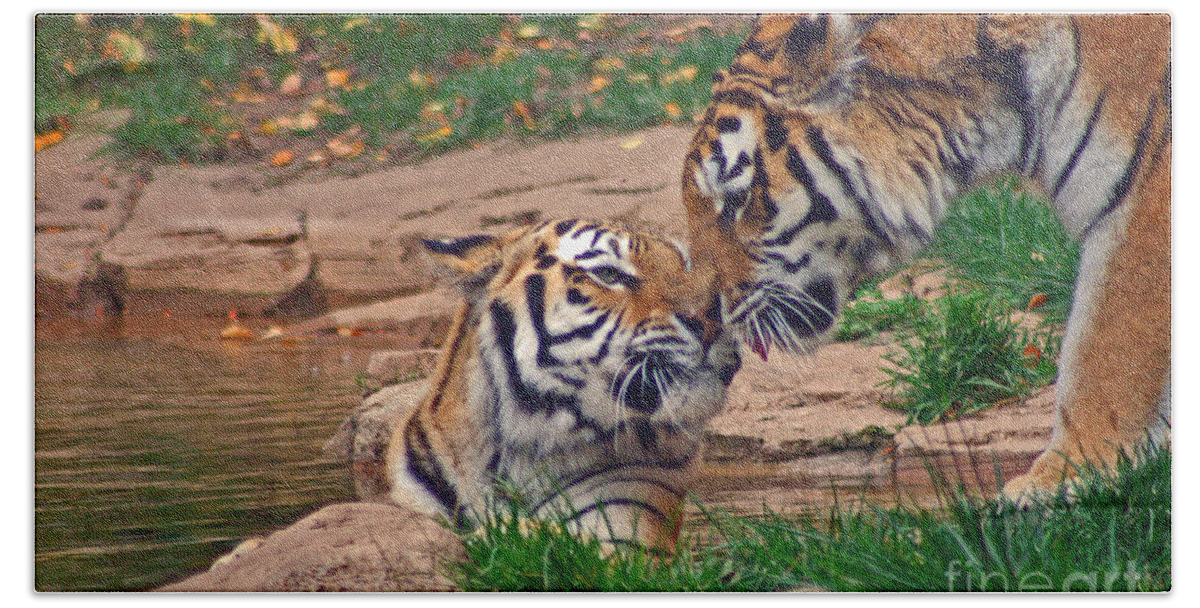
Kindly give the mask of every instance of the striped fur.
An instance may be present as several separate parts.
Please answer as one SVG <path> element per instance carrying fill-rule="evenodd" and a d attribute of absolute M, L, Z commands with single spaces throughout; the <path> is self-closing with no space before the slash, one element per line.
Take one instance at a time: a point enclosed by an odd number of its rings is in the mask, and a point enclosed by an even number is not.
<path fill-rule="evenodd" d="M 518 230 L 499 237 L 477 236 L 425 243 L 433 257 L 457 276 L 464 297 L 427 397 L 394 432 L 385 458 L 392 499 L 403 505 L 445 515 L 468 527 L 508 500 L 517 500 L 537 517 L 567 520 L 569 528 L 614 543 L 634 542 L 660 550 L 674 547 L 681 501 L 697 461 L 703 427 L 721 406 L 726 387 L 740 363 L 735 343 L 722 332 L 711 280 L 691 271 L 687 253 L 668 241 L 611 224 L 566 220 Z"/>
<path fill-rule="evenodd" d="M 1056 426 L 1050 445 L 1026 474 L 1007 483 L 1007 494 L 1020 498 L 1054 487 L 1075 472 L 1064 461 L 1108 463 L 1146 437 L 1162 437 L 1169 403 L 1170 331 L 1170 196 L 1171 120 L 1170 23 L 1167 15 L 792 15 L 761 18 L 728 69 L 714 76 L 713 100 L 686 156 L 683 183 L 696 263 L 715 265 L 725 318 L 764 359 L 772 347 L 801 352 L 821 343 L 857 281 L 907 261 L 928 244 L 953 199 L 978 180 L 1004 171 L 1022 174 L 1043 185 L 1068 232 L 1082 241 L 1082 264 L 1061 358 Z"/>

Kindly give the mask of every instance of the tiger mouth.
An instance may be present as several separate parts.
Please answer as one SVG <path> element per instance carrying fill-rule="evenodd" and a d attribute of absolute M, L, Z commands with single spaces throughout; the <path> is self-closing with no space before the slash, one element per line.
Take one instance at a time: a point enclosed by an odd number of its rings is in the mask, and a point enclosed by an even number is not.
<path fill-rule="evenodd" d="M 832 279 L 825 277 L 808 283 L 802 291 L 774 280 L 757 283 L 750 292 L 731 312 L 726 318 L 729 325 L 740 328 L 743 340 L 753 352 L 766 361 L 772 348 L 778 348 L 784 352 L 797 353 L 805 352 L 807 344 L 831 328 L 836 317 L 836 292 Z"/>
<path fill-rule="evenodd" d="M 676 355 L 660 350 L 638 352 L 627 358 L 624 370 L 613 378 L 612 395 L 614 400 L 635 411 L 646 414 L 652 414 L 660 408 L 664 397 L 673 389 L 691 382 L 697 378 L 698 371 L 692 367 L 679 362 Z"/>

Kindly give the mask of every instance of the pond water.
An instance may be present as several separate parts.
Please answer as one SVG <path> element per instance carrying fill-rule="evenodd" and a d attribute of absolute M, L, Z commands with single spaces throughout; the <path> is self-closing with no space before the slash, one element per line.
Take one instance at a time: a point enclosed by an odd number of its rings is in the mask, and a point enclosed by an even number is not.
<path fill-rule="evenodd" d="M 344 470 L 324 455 L 320 449 L 358 398 L 354 376 L 364 369 L 370 352 L 385 345 L 362 339 L 320 341 L 288 345 L 277 342 L 232 344 L 217 340 L 222 320 L 141 323 L 129 319 L 118 325 L 56 327 L 38 324 L 35 345 L 35 582 L 37 590 L 146 590 L 204 568 L 245 537 L 270 532 L 327 503 L 354 498 Z"/>

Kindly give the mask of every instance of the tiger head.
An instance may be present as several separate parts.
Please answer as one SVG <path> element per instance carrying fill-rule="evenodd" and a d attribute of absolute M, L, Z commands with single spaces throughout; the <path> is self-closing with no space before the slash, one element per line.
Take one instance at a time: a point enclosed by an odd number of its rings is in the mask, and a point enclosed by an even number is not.
<path fill-rule="evenodd" d="M 688 254 L 674 242 L 609 223 L 563 220 L 515 230 L 500 236 L 480 235 L 424 242 L 434 259 L 457 276 L 473 318 L 465 323 L 477 327 L 479 375 L 474 381 L 476 394 L 494 406 L 505 444 L 546 451 L 560 445 L 642 433 L 651 425 L 696 431 L 720 409 L 726 387 L 740 364 L 735 343 L 722 331 L 711 278 L 692 271 Z"/>
<path fill-rule="evenodd" d="M 877 272 L 889 265 L 888 252 L 846 195 L 854 168 L 851 160 L 837 156 L 832 143 L 854 94 L 853 79 L 862 59 L 856 56 L 855 36 L 863 24 L 846 16 L 794 16 L 761 18 L 729 68 L 714 75 L 712 102 L 689 148 L 682 183 L 696 265 L 712 264 L 722 299 L 723 318 L 764 360 L 772 347 L 800 353 L 819 343 L 830 332 L 848 291 L 861 275 Z"/>

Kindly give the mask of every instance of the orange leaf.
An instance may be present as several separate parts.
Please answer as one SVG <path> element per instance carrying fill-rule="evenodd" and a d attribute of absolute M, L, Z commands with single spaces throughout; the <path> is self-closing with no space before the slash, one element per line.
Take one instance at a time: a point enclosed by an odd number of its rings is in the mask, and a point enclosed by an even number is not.
<path fill-rule="evenodd" d="M 536 126 L 526 105 L 520 101 L 514 101 L 513 104 L 514 111 L 522 120 L 526 129 L 531 130 L 535 130 Z"/>
<path fill-rule="evenodd" d="M 1033 360 L 1027 363 L 1027 367 L 1032 367 L 1042 360 L 1042 352 L 1035 344 L 1028 344 L 1023 351 L 1024 356 Z"/>
<path fill-rule="evenodd" d="M 276 54 L 288 54 L 296 52 L 298 45 L 295 36 L 289 31 L 276 23 L 268 15 L 255 15 L 259 28 L 256 37 L 259 42 L 270 43 Z"/>
<path fill-rule="evenodd" d="M 287 150 L 281 150 L 272 156 L 271 164 L 278 167 L 290 164 L 294 158 L 294 153 Z"/>
<path fill-rule="evenodd" d="M 49 146 L 61 142 L 64 136 L 62 132 L 58 130 L 54 130 L 43 134 L 35 136 L 35 152 Z"/>
<path fill-rule="evenodd" d="M 1038 308 L 1042 306 L 1047 303 L 1048 298 L 1046 294 L 1040 294 L 1040 293 L 1032 296 L 1029 301 L 1027 306 L 1027 310 L 1032 310 Z"/>
<path fill-rule="evenodd" d="M 333 69 L 326 72 L 326 82 L 328 87 L 333 88 L 346 87 L 350 73 L 349 70 Z"/>
<path fill-rule="evenodd" d="M 677 117 L 681 115 L 681 111 L 677 104 L 669 102 L 665 105 L 665 109 L 668 114 L 673 117 Z"/>
<path fill-rule="evenodd" d="M 611 84 L 611 80 L 603 76 L 596 75 L 591 79 L 591 83 L 588 89 L 588 93 L 594 93 L 599 91 Z"/>

